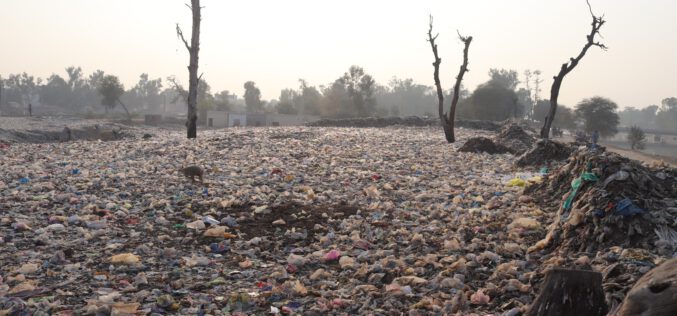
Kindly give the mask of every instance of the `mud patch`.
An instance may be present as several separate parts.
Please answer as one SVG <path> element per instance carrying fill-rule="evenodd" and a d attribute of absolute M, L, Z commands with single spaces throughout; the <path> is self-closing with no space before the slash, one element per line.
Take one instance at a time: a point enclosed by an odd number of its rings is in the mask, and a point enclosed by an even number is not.
<path fill-rule="evenodd" d="M 325 231 L 328 227 L 333 225 L 341 220 L 357 213 L 359 207 L 348 205 L 302 205 L 294 203 L 288 203 L 281 205 L 272 207 L 258 214 L 254 213 L 252 205 L 239 206 L 234 208 L 229 208 L 224 211 L 224 216 L 229 215 L 237 220 L 239 226 L 235 230 L 242 234 L 244 239 L 266 236 L 273 236 L 276 232 L 283 233 L 287 230 L 293 229 L 301 234 L 306 230 L 308 237 L 312 239 L 313 232 L 318 224 L 323 227 L 320 231 Z M 273 224 L 273 222 L 283 220 L 285 224 Z"/>

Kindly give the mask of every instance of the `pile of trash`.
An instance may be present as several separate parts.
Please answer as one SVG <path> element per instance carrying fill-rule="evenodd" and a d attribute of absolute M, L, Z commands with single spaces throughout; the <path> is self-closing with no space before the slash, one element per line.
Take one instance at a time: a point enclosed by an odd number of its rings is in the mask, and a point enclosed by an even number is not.
<path fill-rule="evenodd" d="M 503 126 L 499 134 L 495 137 L 494 142 L 502 145 L 508 148 L 510 152 L 514 155 L 521 155 L 532 147 L 535 141 L 535 137 L 530 134 L 526 132 L 524 128 L 514 123 L 510 123 Z"/>
<path fill-rule="evenodd" d="M 547 166 L 554 162 L 559 162 L 568 159 L 573 152 L 577 148 L 575 144 L 567 144 L 547 139 L 538 139 L 532 147 L 518 157 L 515 163 L 515 165 L 519 167 L 534 166 Z M 604 147 L 599 149 L 603 151 Z"/>
<path fill-rule="evenodd" d="M 543 199 L 552 201 L 552 197 L 563 197 L 557 213 L 558 217 L 551 227 L 547 237 L 533 249 L 551 246 L 564 250 L 591 252 L 612 246 L 635 247 L 653 250 L 662 255 L 677 254 L 677 174 L 677 169 L 667 168 L 650 169 L 639 162 L 623 157 L 615 153 L 595 151 L 583 149 L 576 152 L 567 164 L 554 171 L 545 181 L 525 190 Z"/>
<path fill-rule="evenodd" d="M 408 117 L 375 117 L 357 118 L 335 119 L 324 119 L 306 124 L 307 126 L 322 127 L 357 127 L 361 128 L 376 127 L 399 126 L 416 126 L 420 127 L 431 126 L 440 126 L 440 122 L 439 118 L 410 116 Z M 455 127 L 493 131 L 497 131 L 501 128 L 501 124 L 496 122 L 488 121 L 460 120 L 455 120 Z"/>
<path fill-rule="evenodd" d="M 526 132 L 524 128 L 512 122 L 508 121 L 502 127 L 499 134 L 492 138 L 483 137 L 481 136 L 468 139 L 459 150 L 463 152 L 476 152 L 474 153 L 484 152 L 490 154 L 499 154 L 510 153 L 514 155 L 520 155 L 531 148 L 535 140 L 533 136 Z"/>
<path fill-rule="evenodd" d="M 474 137 L 467 140 L 458 150 L 460 152 L 482 153 L 495 154 L 503 154 L 511 152 L 509 148 L 500 144 L 495 143 L 492 139 L 485 137 Z"/>
<path fill-rule="evenodd" d="M 542 182 L 529 185 L 523 193 L 537 200 L 544 209 L 552 212 L 553 217 L 544 238 L 530 245 L 528 252 L 534 254 L 544 254 L 544 269 L 550 266 L 567 266 L 592 269 L 603 273 L 604 285 L 609 306 L 617 307 L 637 279 L 652 268 L 668 259 L 677 257 L 677 169 L 664 166 L 654 168 L 601 149 L 593 150 L 581 148 L 572 154 L 568 162 L 546 176 Z"/>

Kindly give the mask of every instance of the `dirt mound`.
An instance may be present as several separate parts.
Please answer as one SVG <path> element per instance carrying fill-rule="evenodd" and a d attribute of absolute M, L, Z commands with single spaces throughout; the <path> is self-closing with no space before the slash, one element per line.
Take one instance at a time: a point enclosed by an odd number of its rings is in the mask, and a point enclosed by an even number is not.
<path fill-rule="evenodd" d="M 524 153 L 516 160 L 515 164 L 520 167 L 529 166 L 539 166 L 546 165 L 552 161 L 559 161 L 567 159 L 571 155 L 574 150 L 573 146 L 550 140 L 544 139 L 537 141 L 533 147 Z"/>
<path fill-rule="evenodd" d="M 0 141 L 11 143 L 51 143 L 69 141 L 86 140 L 90 141 L 97 140 L 107 141 L 120 140 L 126 138 L 134 138 L 134 133 L 128 127 L 117 124 L 112 124 L 102 125 L 96 124 L 94 125 L 86 125 L 70 128 L 70 136 L 67 129 L 60 130 L 50 129 L 33 129 L 29 130 L 19 129 L 0 129 Z"/>
<path fill-rule="evenodd" d="M 555 219 L 548 229 L 547 236 L 529 249 L 535 251 L 547 248 L 566 252 L 573 251 L 593 252 L 613 246 L 619 246 L 623 248 L 637 248 L 661 255 L 673 255 L 677 249 L 677 169 L 666 167 L 650 168 L 614 153 L 584 150 L 580 150 L 570 157 L 569 162 L 556 170 L 541 183 L 529 187 L 524 191 L 539 200 L 544 208 L 554 204 L 559 205 Z"/>
<path fill-rule="evenodd" d="M 413 117 L 390 117 L 380 118 L 374 117 L 356 118 L 334 119 L 324 119 L 306 124 L 309 126 L 324 127 L 358 127 L 363 128 L 393 126 L 397 125 L 410 126 L 432 126 L 439 125 L 439 119 L 433 118 L 424 118 L 412 116 Z"/>
<path fill-rule="evenodd" d="M 501 154 L 510 152 L 510 149 L 503 145 L 494 143 L 491 139 L 484 137 L 475 137 L 468 139 L 465 144 L 458 149 L 459 152 L 471 152 L 476 153 L 483 152 L 491 154 Z"/>
<path fill-rule="evenodd" d="M 531 148 L 535 141 L 535 138 L 531 135 L 523 128 L 516 124 L 512 123 L 504 126 L 494 140 L 497 143 L 509 148 L 510 152 L 516 155 L 520 155 L 522 154 Z"/>
<path fill-rule="evenodd" d="M 492 131 L 496 131 L 500 130 L 501 126 L 500 124 L 492 121 L 485 121 L 465 120 L 457 120 L 455 123 L 455 127 L 459 127 L 473 129 Z"/>

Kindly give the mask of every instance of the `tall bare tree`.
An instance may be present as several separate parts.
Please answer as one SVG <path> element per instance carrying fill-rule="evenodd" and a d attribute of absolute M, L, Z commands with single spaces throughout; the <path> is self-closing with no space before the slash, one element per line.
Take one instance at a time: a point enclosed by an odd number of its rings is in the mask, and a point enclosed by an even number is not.
<path fill-rule="evenodd" d="M 545 139 L 549 138 L 550 129 L 556 113 L 558 96 L 562 82 L 565 76 L 574 69 L 585 55 L 588 49 L 593 46 L 597 46 L 604 50 L 608 49 L 605 45 L 595 41 L 595 36 L 599 34 L 599 30 L 606 21 L 604 20 L 603 16 L 598 17 L 594 14 L 588 0 L 587 2 L 592 18 L 591 31 L 589 35 L 587 35 L 587 42 L 579 54 L 579 55 L 574 58 L 570 58 L 569 62 L 563 64 L 557 76 L 554 77 L 554 81 L 551 88 L 550 107 L 549 111 L 545 119 L 544 125 L 541 130 L 540 134 L 541 138 Z"/>
<path fill-rule="evenodd" d="M 469 46 L 472 40 L 472 36 L 465 37 L 458 34 L 460 40 L 464 43 L 463 58 L 463 62 L 458 73 L 454 87 L 452 100 L 449 112 L 445 114 L 444 111 L 444 94 L 439 77 L 439 67 L 441 63 L 441 60 L 438 55 L 438 50 L 435 41 L 439 34 L 432 36 L 433 22 L 433 18 L 431 15 L 428 34 L 428 41 L 430 42 L 435 60 L 433 63 L 434 69 L 434 78 L 438 99 L 438 112 L 445 135 L 446 139 L 449 143 L 455 142 L 454 129 L 454 124 L 456 107 L 459 99 L 459 95 L 461 87 L 461 83 L 464 75 L 468 70 L 468 52 Z"/>
<path fill-rule="evenodd" d="M 189 88 L 187 101 L 188 105 L 188 112 L 186 125 L 187 129 L 187 138 L 196 138 L 197 122 L 197 102 L 198 84 L 200 79 L 197 74 L 198 70 L 199 37 L 200 33 L 201 9 L 200 4 L 200 0 L 191 0 L 191 5 L 185 4 L 192 10 L 192 26 L 191 43 L 189 45 L 185 38 L 181 29 L 177 23 L 176 28 L 177 36 L 182 40 L 190 55 L 190 62 L 188 67 L 189 73 Z"/>

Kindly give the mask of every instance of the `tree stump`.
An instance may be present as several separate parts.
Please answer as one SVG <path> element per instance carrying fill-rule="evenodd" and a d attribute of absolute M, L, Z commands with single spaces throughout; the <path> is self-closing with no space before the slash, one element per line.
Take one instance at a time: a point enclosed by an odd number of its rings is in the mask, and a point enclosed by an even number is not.
<path fill-rule="evenodd" d="M 546 272 L 542 287 L 538 296 L 529 309 L 526 315 L 531 316 L 541 315 L 556 316 L 573 315 L 604 316 L 607 312 L 607 307 L 602 286 L 602 275 L 597 272 L 580 270 L 562 269 L 556 268 Z"/>
<path fill-rule="evenodd" d="M 668 315 L 677 315 L 677 259 L 672 259 L 665 262 L 642 276 L 627 294 L 619 310 L 615 315 L 618 316 L 643 315 L 649 316 Z"/>

